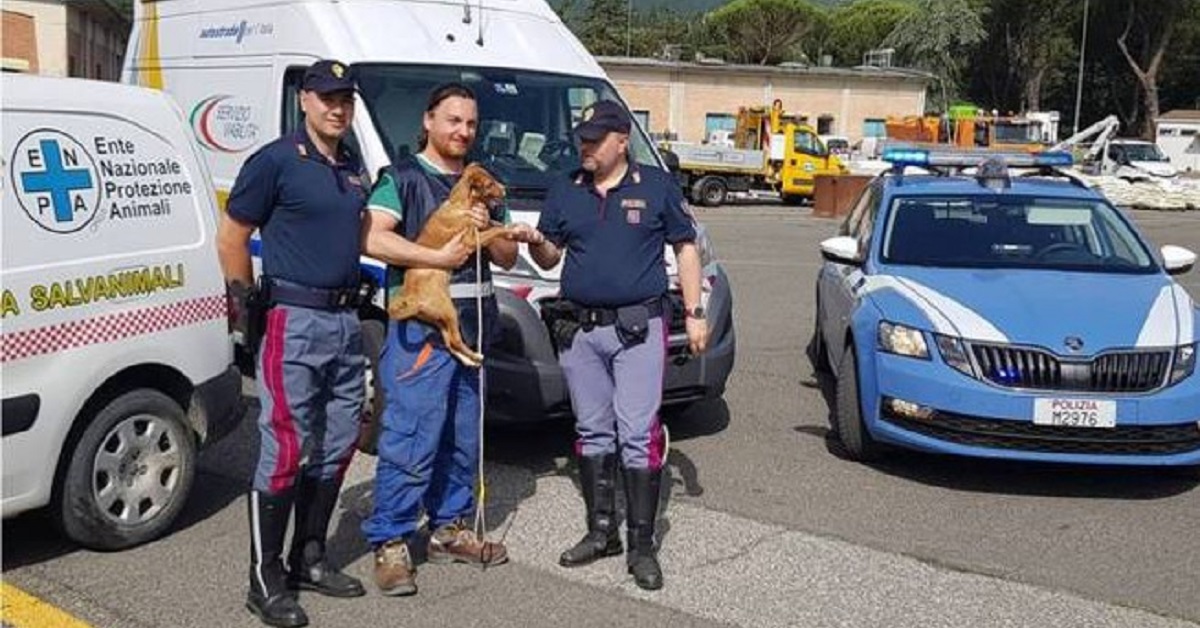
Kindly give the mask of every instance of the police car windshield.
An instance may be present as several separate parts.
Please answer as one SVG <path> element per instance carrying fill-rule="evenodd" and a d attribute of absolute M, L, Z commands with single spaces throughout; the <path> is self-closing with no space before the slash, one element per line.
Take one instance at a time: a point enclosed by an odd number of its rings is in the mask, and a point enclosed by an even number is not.
<path fill-rule="evenodd" d="M 1112 206 L 1100 201 L 1027 197 L 1006 197 L 1000 200 L 994 196 L 941 198 L 916 196 L 894 198 L 883 234 L 883 259 L 884 263 L 944 267 L 1049 269 L 1068 271 L 1119 273 L 1154 273 L 1158 268 L 1143 242 Z"/>
<path fill-rule="evenodd" d="M 355 65 L 362 98 L 393 162 L 418 151 L 418 137 L 421 130 L 423 110 L 431 90 L 443 83 L 458 82 L 470 87 L 476 95 L 480 117 L 476 141 L 469 160 L 483 164 L 506 185 L 510 199 L 542 199 L 553 180 L 579 167 L 578 147 L 570 132 L 586 106 L 600 99 L 620 100 L 612 86 L 602 79 L 506 69 L 385 64 Z M 631 135 L 630 150 L 636 162 L 660 168 L 658 157 L 641 131 L 636 128 Z"/>

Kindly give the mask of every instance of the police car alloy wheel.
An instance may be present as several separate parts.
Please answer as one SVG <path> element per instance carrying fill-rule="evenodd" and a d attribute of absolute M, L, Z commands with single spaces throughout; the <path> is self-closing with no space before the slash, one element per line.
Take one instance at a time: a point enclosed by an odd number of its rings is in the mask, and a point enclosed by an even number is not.
<path fill-rule="evenodd" d="M 61 482 L 56 488 L 54 521 L 66 536 L 86 547 L 104 550 L 122 549 L 152 540 L 167 530 L 184 506 L 194 479 L 196 463 L 196 440 L 182 408 L 176 401 L 156 390 L 138 389 L 120 395 L 104 405 L 84 427 L 73 449 L 63 454 L 69 456 Z"/>

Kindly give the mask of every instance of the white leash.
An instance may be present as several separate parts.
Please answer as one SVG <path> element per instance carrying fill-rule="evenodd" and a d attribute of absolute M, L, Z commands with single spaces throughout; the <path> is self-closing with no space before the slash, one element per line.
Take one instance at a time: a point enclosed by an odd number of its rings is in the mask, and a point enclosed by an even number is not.
<path fill-rule="evenodd" d="M 486 531 L 486 521 L 485 506 L 487 493 L 484 472 L 484 422 L 486 397 L 484 389 L 484 367 L 482 363 L 478 368 L 479 412 L 478 423 L 479 427 L 478 486 L 478 493 L 474 523 L 474 530 L 477 537 L 483 541 Z M 473 226 L 476 242 L 475 266 L 476 278 L 476 351 L 483 354 L 483 327 L 482 262 L 481 247 L 478 228 Z"/>

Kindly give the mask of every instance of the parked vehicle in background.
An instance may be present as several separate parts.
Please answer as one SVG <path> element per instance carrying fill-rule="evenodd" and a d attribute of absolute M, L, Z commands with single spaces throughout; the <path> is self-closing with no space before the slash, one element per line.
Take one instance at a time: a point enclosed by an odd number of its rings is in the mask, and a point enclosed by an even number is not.
<path fill-rule="evenodd" d="M 1166 113 L 1156 121 L 1157 132 L 1156 143 L 1178 171 L 1200 175 L 1200 111 L 1177 110 Z"/>
<path fill-rule="evenodd" d="M 851 143 L 848 137 L 837 135 L 820 135 L 819 138 L 824 144 L 831 155 L 835 155 L 842 159 L 848 158 L 851 153 Z"/>
<path fill-rule="evenodd" d="M 1012 175 L 1003 161 L 909 149 L 885 151 L 884 157 L 898 169 L 877 178 L 863 194 L 836 235 L 820 244 L 823 263 L 816 286 L 816 323 L 809 349 L 814 368 L 837 378 L 832 425 L 849 458 L 866 461 L 882 455 L 885 445 L 955 455 L 1093 464 L 1200 466 L 1200 375 L 1196 374 L 1200 309 L 1172 276 L 1190 271 L 1197 259 L 1194 252 L 1171 245 L 1154 252 L 1126 217 L 1099 193 L 1054 168 L 1071 164 L 1068 153 L 1006 156 L 1008 166 L 1030 168 L 1021 176 Z M 935 174 L 901 174 L 910 164 Z M 964 167 L 978 167 L 974 175 L 959 174 Z"/>
<path fill-rule="evenodd" d="M 482 165 L 505 184 L 512 220 L 535 224 L 550 183 L 579 167 L 578 150 L 571 131 L 586 106 L 600 99 L 622 100 L 598 64 L 543 0 L 508 0 L 502 3 L 448 3 L 417 0 L 350 2 L 331 0 L 144 0 L 134 3 L 135 17 L 123 81 L 165 89 L 187 109 L 222 199 L 227 193 L 243 161 L 264 143 L 302 127 L 297 95 L 303 72 L 314 60 L 332 57 L 351 64 L 361 90 L 351 141 L 373 177 L 392 162 L 417 152 L 424 104 L 432 88 L 445 82 L 460 82 L 476 92 L 480 116 L 477 139 L 468 160 Z M 501 339 L 487 357 L 489 419 L 526 423 L 570 416 L 570 401 L 549 333 L 539 314 L 542 300 L 559 295 L 559 269 L 541 272 L 524 251 L 512 271 L 492 268 L 500 312 Z M 730 285 L 701 226 L 701 251 L 704 268 L 703 300 L 712 329 L 709 350 L 697 358 L 688 357 L 679 290 L 670 292 L 677 310 L 669 335 L 669 363 L 664 396 L 667 403 L 686 403 L 721 395 L 734 361 L 735 346 Z M 360 311 L 369 358 L 379 354 L 387 314 L 380 295 L 376 303 Z M 629 141 L 633 159 L 646 167 L 663 168 L 665 164 L 641 128 L 636 127 Z M 362 268 L 382 281 L 384 265 L 364 257 Z M 373 410 L 382 402 L 382 391 L 374 385 L 368 396 Z M 673 285 L 677 285 L 673 254 L 669 255 Z"/>
<path fill-rule="evenodd" d="M 1170 159 L 1163 153 L 1155 143 L 1137 139 L 1115 139 L 1109 141 L 1105 151 L 1101 173 L 1114 175 L 1128 180 L 1155 178 L 1171 178 L 1178 175 L 1178 170 L 1170 163 Z"/>
<path fill-rule="evenodd" d="M 678 158 L 680 180 L 686 194 L 696 205 L 715 206 L 723 204 L 730 192 L 777 192 L 785 203 L 798 204 L 813 197 L 816 175 L 845 174 L 848 170 L 837 155 L 832 154 L 811 126 L 802 123 L 797 115 L 785 113 L 781 101 L 776 100 L 772 107 L 742 107 L 738 112 L 731 145 L 666 142 L 662 147 Z"/>
<path fill-rule="evenodd" d="M 234 368 L 224 285 L 214 244 L 216 208 L 210 178 L 180 110 L 161 92 L 104 82 L 4 74 L 0 112 L 6 180 L 3 186 L 2 279 L 3 291 L 3 516 L 48 506 L 52 521 L 69 539 L 93 549 L 114 550 L 149 541 L 164 533 L 183 509 L 195 478 L 197 449 L 230 432 L 241 416 L 241 374 Z"/>

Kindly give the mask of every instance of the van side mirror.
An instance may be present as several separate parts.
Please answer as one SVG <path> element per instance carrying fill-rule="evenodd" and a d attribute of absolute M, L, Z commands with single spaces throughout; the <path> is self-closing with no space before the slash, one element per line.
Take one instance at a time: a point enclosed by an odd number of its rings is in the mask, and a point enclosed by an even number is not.
<path fill-rule="evenodd" d="M 680 170 L 680 161 L 678 155 L 671 151 L 666 149 L 660 151 L 664 163 L 671 174 L 678 175 Z"/>

